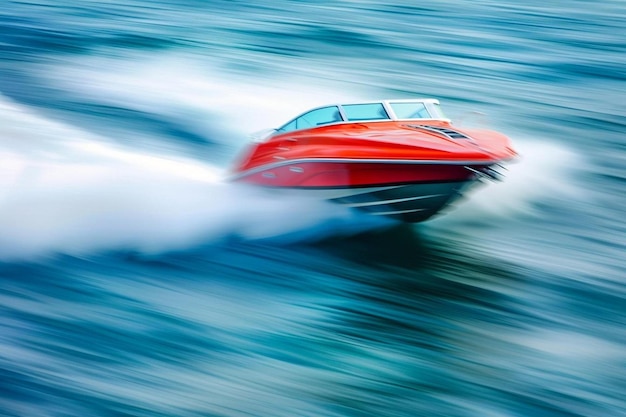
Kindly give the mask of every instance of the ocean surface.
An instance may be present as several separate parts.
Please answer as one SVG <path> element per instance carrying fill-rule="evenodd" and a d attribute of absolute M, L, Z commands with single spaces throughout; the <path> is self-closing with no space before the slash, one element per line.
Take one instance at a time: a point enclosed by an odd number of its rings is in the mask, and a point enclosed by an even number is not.
<path fill-rule="evenodd" d="M 352 0 L 231 1 L 169 0 L 4 0 L 0 8 L 0 416 L 213 416 L 462 416 L 495 417 L 561 416 L 626 417 L 626 3 L 622 0 L 421 2 Z M 455 124 L 485 126 L 509 135 L 523 157 L 509 168 L 504 181 L 478 189 L 445 215 L 423 224 L 403 225 L 374 219 L 330 204 L 270 195 L 223 181 L 230 166 L 255 131 L 276 126 L 312 106 L 356 99 L 436 97 Z"/>

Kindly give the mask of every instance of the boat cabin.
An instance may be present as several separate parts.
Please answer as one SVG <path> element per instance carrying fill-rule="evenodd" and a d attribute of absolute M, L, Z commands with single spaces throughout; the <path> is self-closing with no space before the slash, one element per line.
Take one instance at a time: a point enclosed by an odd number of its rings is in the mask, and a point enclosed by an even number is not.
<path fill-rule="evenodd" d="M 425 119 L 450 121 L 444 115 L 440 107 L 439 101 L 435 99 L 410 99 L 406 100 L 387 100 L 349 104 L 340 104 L 321 107 L 310 110 L 290 121 L 274 131 L 278 133 L 282 133 L 319 126 L 338 123 L 407 120 L 416 120 Z"/>

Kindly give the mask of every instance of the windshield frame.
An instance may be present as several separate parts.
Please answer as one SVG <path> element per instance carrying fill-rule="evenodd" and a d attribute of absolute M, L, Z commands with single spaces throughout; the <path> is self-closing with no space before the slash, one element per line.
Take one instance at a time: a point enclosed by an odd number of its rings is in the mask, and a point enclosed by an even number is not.
<path fill-rule="evenodd" d="M 451 121 L 444 114 L 441 109 L 438 99 L 426 98 L 420 99 L 395 99 L 334 104 L 317 107 L 308 110 L 291 119 L 280 127 L 275 130 L 275 134 L 279 134 L 315 128 L 325 126 L 348 123 L 380 122 L 412 120 L 432 120 Z M 370 119 L 349 119 L 343 106 L 370 105 L 378 105 L 382 106 L 388 117 L 382 117 L 378 116 Z M 339 120 L 323 121 L 314 125 L 310 125 L 302 127 L 298 127 L 298 120 L 303 120 L 312 113 L 316 112 L 323 109 L 330 109 L 335 108 L 338 112 Z M 412 104 L 410 103 L 422 104 L 428 113 L 428 117 L 423 117 L 399 118 L 393 108 L 394 104 Z"/>

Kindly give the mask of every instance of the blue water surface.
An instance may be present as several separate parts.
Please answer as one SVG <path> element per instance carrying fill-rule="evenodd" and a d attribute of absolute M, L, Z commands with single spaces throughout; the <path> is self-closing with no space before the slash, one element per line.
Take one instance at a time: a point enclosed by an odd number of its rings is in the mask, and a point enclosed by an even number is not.
<path fill-rule="evenodd" d="M 517 3 L 486 0 L 470 2 L 275 1 L 60 0 L 54 1 L 9 1 L 0 8 L 0 416 L 626 416 L 626 140 L 626 56 L 624 4 L 622 0 Z M 505 181 L 479 189 L 439 219 L 416 225 L 400 225 L 368 218 L 325 203 L 291 197 L 279 198 L 222 181 L 254 131 L 277 126 L 309 107 L 355 99 L 436 97 L 456 124 L 485 126 L 508 134 L 523 157 L 508 167 Z"/>

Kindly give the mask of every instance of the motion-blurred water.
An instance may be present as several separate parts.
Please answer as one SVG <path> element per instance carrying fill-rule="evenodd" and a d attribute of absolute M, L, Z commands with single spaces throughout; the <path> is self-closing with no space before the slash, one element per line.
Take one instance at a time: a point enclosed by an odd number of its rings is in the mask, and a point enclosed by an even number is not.
<path fill-rule="evenodd" d="M 622 0 L 506 3 L 484 0 L 471 2 L 267 1 L 24 0 L 4 2 L 0 13 L 0 416 L 626 416 L 626 140 L 626 80 L 625 5 Z M 508 134 L 524 156 L 503 181 L 478 191 L 444 217 L 419 225 L 389 225 L 319 202 L 277 198 L 221 180 L 253 131 L 277 125 L 313 105 L 353 100 L 436 96 L 456 123 L 479 123 Z"/>

